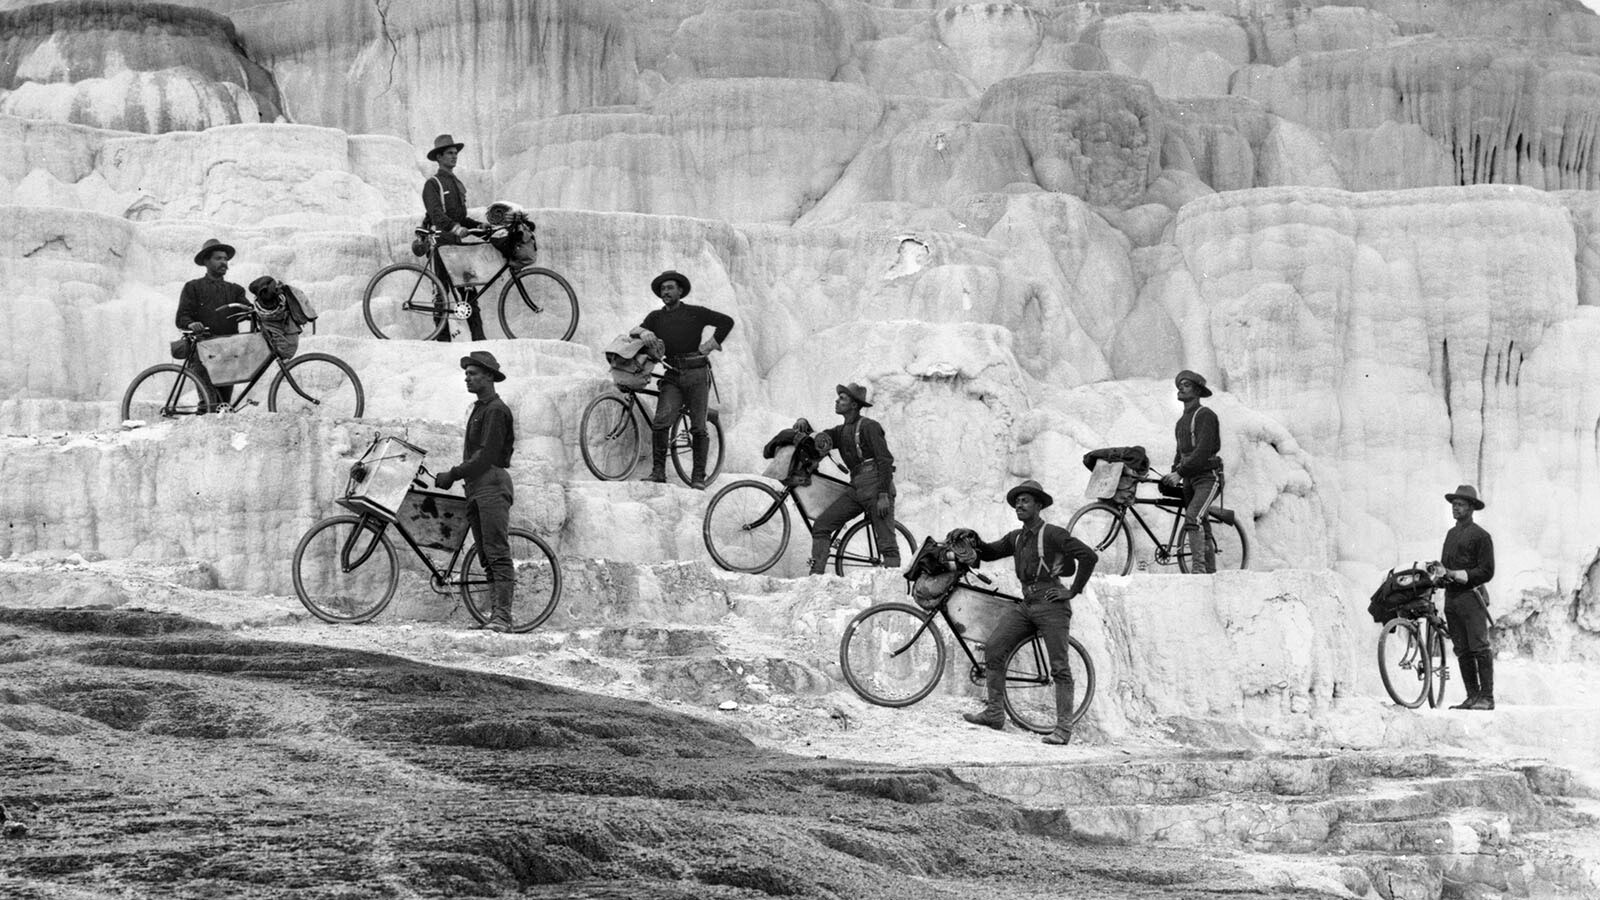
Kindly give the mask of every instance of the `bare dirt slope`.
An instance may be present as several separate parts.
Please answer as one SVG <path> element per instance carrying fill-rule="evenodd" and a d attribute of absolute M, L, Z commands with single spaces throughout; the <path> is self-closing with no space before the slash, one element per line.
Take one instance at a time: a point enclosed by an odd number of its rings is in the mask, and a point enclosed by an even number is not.
<path fill-rule="evenodd" d="M 527 680 L 437 667 L 376 653 L 246 639 L 191 619 L 154 613 L 0 608 L 0 801 L 30 832 L 0 843 L 0 895 L 11 897 L 389 897 L 471 895 L 660 898 L 796 896 L 886 898 L 1071 896 L 1100 897 L 1327 896 L 1313 890 L 1274 892 L 1227 858 L 1135 847 L 1096 846 L 1066 839 L 1059 813 L 1025 809 L 976 790 L 943 768 L 900 769 L 789 756 L 761 749 L 731 730 L 635 702 L 598 697 Z"/>

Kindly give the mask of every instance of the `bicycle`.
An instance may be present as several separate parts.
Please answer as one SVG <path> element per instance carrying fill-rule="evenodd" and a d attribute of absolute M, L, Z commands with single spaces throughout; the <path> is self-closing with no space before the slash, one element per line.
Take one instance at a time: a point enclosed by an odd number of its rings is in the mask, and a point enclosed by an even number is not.
<path fill-rule="evenodd" d="M 364 413 L 364 391 L 358 376 L 348 364 L 331 354 L 317 352 L 301 354 L 286 361 L 273 350 L 260 326 L 259 314 L 250 306 L 235 303 L 224 306 L 242 311 L 229 314 L 236 321 L 251 320 L 256 330 L 229 336 L 207 337 L 204 333 L 186 332 L 182 334 L 182 364 L 164 363 L 150 367 L 136 375 L 123 395 L 120 409 L 122 421 L 145 420 L 234 411 L 257 402 L 244 400 L 275 361 L 278 368 L 267 390 L 268 411 L 309 413 L 329 417 L 359 418 Z M 226 385 L 245 383 L 236 396 L 223 403 L 212 385 L 220 383 Z"/>
<path fill-rule="evenodd" d="M 972 627 L 957 620 L 950 610 L 951 600 L 961 590 L 1002 601 L 1019 602 L 1021 598 L 969 581 L 972 576 L 991 586 L 992 581 L 976 571 L 964 568 L 959 578 L 940 597 L 914 605 L 900 601 L 872 605 L 854 617 L 846 627 L 840 641 L 839 658 L 845 681 L 862 699 L 879 706 L 901 708 L 915 704 L 933 692 L 945 673 L 947 653 L 943 638 L 933 622 L 941 617 L 970 663 L 969 678 L 973 684 L 984 685 L 987 660 L 980 661 L 971 646 L 984 642 L 971 634 Z M 1006 671 L 1004 705 L 1007 716 L 1021 728 L 1040 734 L 1052 733 L 1056 726 L 1055 695 L 1048 654 L 1038 634 L 1014 648 L 1003 662 Z M 1068 635 L 1069 665 L 1074 677 L 1073 724 L 1080 720 L 1093 701 L 1096 681 L 1094 666 L 1080 642 Z"/>
<path fill-rule="evenodd" d="M 1379 671 L 1386 691 L 1394 702 L 1409 709 L 1417 709 L 1425 700 L 1431 709 L 1442 706 L 1449 675 L 1449 656 L 1445 651 L 1446 627 L 1433 602 L 1433 596 L 1442 582 L 1444 570 L 1436 561 L 1424 566 L 1390 573 L 1380 593 L 1392 585 L 1398 590 L 1411 592 L 1413 597 L 1395 609 L 1380 633 L 1377 650 Z"/>
<path fill-rule="evenodd" d="M 791 532 L 790 516 L 785 501 L 792 500 L 809 537 L 815 518 L 831 504 L 834 499 L 849 490 L 849 482 L 815 470 L 816 463 L 801 464 L 796 453 L 796 466 L 805 464 L 805 472 L 792 468 L 790 477 L 784 479 L 781 493 L 762 481 L 743 478 L 724 487 L 713 496 L 703 516 L 702 538 L 713 560 L 724 570 L 758 574 L 772 568 L 786 552 Z M 881 567 L 881 558 L 868 518 L 864 514 L 838 531 L 830 544 L 829 556 L 833 559 L 836 574 L 843 575 L 848 567 Z M 893 526 L 903 549 L 902 559 L 910 560 L 917 552 L 910 531 L 896 519 Z"/>
<path fill-rule="evenodd" d="M 1086 505 L 1075 512 L 1068 524 L 1069 533 L 1091 547 L 1099 556 L 1096 573 L 1127 575 L 1133 568 L 1133 531 L 1128 521 L 1130 516 L 1153 545 L 1154 563 L 1164 566 L 1177 565 L 1181 572 L 1189 573 L 1191 553 L 1181 540 L 1185 505 L 1181 497 L 1136 497 L 1126 504 L 1111 500 L 1100 500 Z M 1209 542 L 1214 553 L 1218 571 L 1247 569 L 1249 547 L 1245 532 L 1232 511 L 1220 506 L 1221 495 L 1207 511 L 1207 520 L 1211 524 Z M 1137 507 L 1157 508 L 1172 516 L 1171 530 L 1166 541 L 1160 541 Z M 1138 477 L 1138 483 L 1160 484 L 1159 478 Z"/>
<path fill-rule="evenodd" d="M 579 444 L 582 457 L 590 472 L 601 481 L 619 481 L 629 477 L 643 457 L 647 444 L 644 435 L 649 432 L 654 416 L 640 398 L 640 394 L 660 398 L 660 389 L 618 387 L 615 392 L 604 393 L 590 401 L 581 417 Z M 693 455 L 690 414 L 686 404 L 669 430 L 669 457 L 678 476 L 687 484 L 691 480 Z M 706 431 L 709 439 L 707 454 L 707 481 L 713 480 L 720 474 L 723 463 L 723 435 L 719 414 L 713 409 L 708 411 Z M 657 372 L 650 376 L 659 380 L 661 373 Z"/>
<path fill-rule="evenodd" d="M 430 488 L 421 459 L 426 452 L 398 438 L 379 435 L 352 468 L 344 495 L 335 502 L 351 513 L 327 517 L 314 524 L 299 541 L 293 555 L 293 582 L 298 599 L 317 618 L 336 625 L 368 622 L 386 608 L 398 590 L 400 561 L 388 532 L 392 526 L 426 568 L 430 590 L 445 597 L 455 590 L 471 616 L 479 623 L 487 623 L 492 612 L 488 578 L 478 546 L 466 547 L 469 530 L 464 496 Z M 511 528 L 509 536 L 516 581 L 511 632 L 525 633 L 545 622 L 558 606 L 563 584 L 562 572 L 555 553 L 545 541 L 526 528 Z M 450 555 L 442 567 L 437 565 L 426 549 L 447 551 Z"/>
<path fill-rule="evenodd" d="M 371 277 L 362 297 L 362 311 L 367 325 L 377 338 L 431 340 L 453 321 L 463 322 L 469 317 L 472 300 L 487 294 L 489 286 L 507 275 L 498 299 L 497 316 L 506 338 L 524 337 L 567 341 L 574 335 L 579 319 L 579 307 L 575 292 L 565 277 L 550 269 L 533 266 L 515 269 L 508 259 L 486 280 L 456 284 L 453 295 L 447 291 L 434 270 L 435 252 L 440 245 L 440 231 L 420 227 L 414 232 L 428 247 L 421 264 L 403 261 L 383 268 Z"/>

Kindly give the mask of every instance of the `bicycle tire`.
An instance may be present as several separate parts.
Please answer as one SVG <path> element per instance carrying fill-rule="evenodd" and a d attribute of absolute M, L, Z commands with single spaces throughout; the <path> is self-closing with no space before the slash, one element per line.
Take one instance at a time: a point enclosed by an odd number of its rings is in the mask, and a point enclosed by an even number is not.
<path fill-rule="evenodd" d="M 1395 703 L 1409 709 L 1416 709 L 1424 702 L 1432 676 L 1431 661 L 1423 650 L 1418 627 L 1413 620 L 1396 617 L 1385 624 L 1378 640 L 1378 666 L 1385 689 Z"/>
<path fill-rule="evenodd" d="M 869 521 L 864 516 L 843 532 L 833 552 L 834 570 L 837 575 L 844 575 L 846 568 L 865 568 L 880 567 L 881 559 Z M 902 565 L 908 564 L 916 554 L 917 546 L 909 530 L 896 519 L 893 526 L 901 544 L 901 557 Z"/>
<path fill-rule="evenodd" d="M 848 685 L 862 699 L 879 706 L 898 708 L 911 705 L 927 697 L 936 687 L 944 673 L 947 653 L 943 638 L 930 620 L 937 613 L 902 603 L 885 603 L 871 606 L 854 617 L 846 626 L 840 641 L 839 657 L 841 670 Z"/>
<path fill-rule="evenodd" d="M 281 366 L 271 382 L 268 395 L 268 411 L 306 414 L 329 418 L 360 418 L 364 411 L 364 389 L 358 376 L 349 365 L 337 357 L 323 353 L 308 353 L 296 357 Z M 279 395 L 285 384 L 289 389 Z"/>
<path fill-rule="evenodd" d="M 1038 734 L 1049 734 L 1056 729 L 1055 683 L 1049 668 L 1049 657 L 1041 638 L 1036 635 L 1014 648 L 1005 660 L 1006 673 L 1004 707 L 1009 718 L 1020 727 Z M 1092 703 L 1096 685 L 1095 669 L 1086 651 L 1078 641 L 1068 635 L 1069 666 L 1073 676 L 1073 709 L 1069 724 L 1075 724 L 1082 718 Z M 1044 671 L 1039 670 L 1043 661 Z"/>
<path fill-rule="evenodd" d="M 1067 528 L 1069 535 L 1081 541 L 1095 551 L 1099 558 L 1095 569 L 1096 573 L 1128 575 L 1133 565 L 1132 543 L 1123 508 L 1111 503 L 1095 502 L 1078 509 L 1069 521 Z"/>
<path fill-rule="evenodd" d="M 432 340 L 449 324 L 447 313 L 452 304 L 442 283 L 433 273 L 418 265 L 410 263 L 397 263 L 380 270 L 370 278 L 362 296 L 362 312 L 369 330 L 380 339 Z"/>
<path fill-rule="evenodd" d="M 689 432 L 691 418 L 686 408 L 669 431 L 669 454 L 675 471 L 684 483 L 691 483 L 692 469 L 692 437 Z M 719 420 L 708 416 L 707 425 L 708 444 L 706 482 L 714 481 L 721 472 L 723 463 L 723 432 Z"/>
<path fill-rule="evenodd" d="M 1426 629 L 1427 635 L 1425 642 L 1429 649 L 1430 675 L 1426 692 L 1429 708 L 1444 708 L 1449 669 L 1449 663 L 1446 657 L 1445 633 L 1438 623 L 1430 621 Z"/>
<path fill-rule="evenodd" d="M 763 482 L 752 480 L 739 480 L 720 489 L 707 505 L 703 518 L 703 541 L 714 562 L 724 570 L 751 573 L 765 572 L 779 561 L 787 548 L 791 531 L 789 513 L 781 494 Z"/>
<path fill-rule="evenodd" d="M 323 621 L 335 624 L 354 624 L 368 621 L 383 611 L 393 598 L 398 585 L 399 563 L 394 547 L 381 523 L 353 515 L 340 515 L 323 519 L 313 525 L 299 541 L 293 556 L 292 577 L 297 597 L 312 614 Z M 370 533 L 372 542 L 364 547 L 353 542 L 352 534 L 338 532 L 341 525 L 353 532 L 360 528 Z M 343 563 L 350 550 L 361 550 L 347 572 Z M 383 551 L 380 561 L 372 559 L 379 548 Z"/>
<path fill-rule="evenodd" d="M 633 404 L 620 395 L 607 393 L 597 397 L 588 404 L 581 418 L 579 442 L 581 455 L 588 470 L 600 481 L 616 481 L 626 479 L 637 467 L 643 451 L 642 431 Z"/>
<path fill-rule="evenodd" d="M 513 602 L 513 617 L 509 632 L 526 633 L 544 623 L 558 606 L 563 586 L 562 572 L 557 556 L 547 543 L 531 531 L 523 528 L 511 528 L 508 533 L 513 565 L 516 571 L 516 591 Z M 459 585 L 460 598 L 471 616 L 479 623 L 488 623 L 492 611 L 489 584 L 478 545 L 474 545 L 464 555 L 462 580 Z"/>
<path fill-rule="evenodd" d="M 503 331 L 507 338 L 570 340 L 575 332 L 580 314 L 575 292 L 567 280 L 554 270 L 538 267 L 529 267 L 513 273 L 501 291 L 497 313 Z"/>
<path fill-rule="evenodd" d="M 125 391 L 120 408 L 121 420 L 164 418 L 204 414 L 217 405 L 218 399 L 212 390 L 193 372 L 182 365 L 167 363 L 149 367 L 135 376 Z M 177 399 L 169 404 L 177 385 Z"/>
<path fill-rule="evenodd" d="M 1242 527 L 1236 520 L 1231 523 L 1224 521 L 1213 512 L 1208 511 L 1208 521 L 1210 528 L 1209 540 L 1215 557 L 1217 571 L 1243 571 L 1248 565 L 1248 541 Z M 1177 559 L 1180 570 L 1185 573 L 1190 573 L 1189 556 L 1188 552 L 1178 552 Z"/>

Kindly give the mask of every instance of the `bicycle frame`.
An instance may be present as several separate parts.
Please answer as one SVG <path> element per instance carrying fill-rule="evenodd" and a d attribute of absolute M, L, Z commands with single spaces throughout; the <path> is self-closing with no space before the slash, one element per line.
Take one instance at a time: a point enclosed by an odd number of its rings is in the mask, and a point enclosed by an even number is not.
<path fill-rule="evenodd" d="M 804 524 L 806 535 L 810 534 L 816 518 L 806 508 L 802 497 L 796 493 L 793 486 L 784 483 L 783 489 L 779 494 L 777 500 L 758 518 L 744 526 L 744 530 L 754 530 L 762 526 L 778 513 L 785 500 L 791 500 L 801 520 Z M 845 552 L 838 544 L 839 535 L 847 529 L 844 527 L 855 521 L 855 516 L 844 523 L 832 537 L 833 555 L 841 555 Z M 816 470 L 811 476 L 832 482 L 848 490 L 850 484 L 843 480 Z M 872 563 L 868 558 L 846 558 L 846 562 Z"/>
<path fill-rule="evenodd" d="M 922 626 L 902 646 L 891 653 L 890 658 L 897 657 L 913 646 L 934 621 L 936 612 L 943 620 L 947 628 L 971 664 L 970 679 L 976 683 L 986 677 L 986 659 L 981 662 L 971 648 L 972 644 L 981 642 L 969 640 L 949 612 L 949 602 L 957 590 L 963 589 L 982 595 L 1011 602 L 1019 602 L 1020 598 L 992 588 L 973 584 L 964 576 L 952 588 L 939 603 L 935 610 L 929 611 Z M 1035 671 L 1042 673 L 1036 678 L 1021 678 L 1007 675 L 1006 683 L 1024 683 L 1038 685 L 1048 685 L 1052 683 L 1048 658 L 1042 642 L 1036 638 L 1030 640 L 1035 657 Z"/>
<path fill-rule="evenodd" d="M 237 409 L 275 362 L 283 372 L 286 383 L 303 399 L 315 405 L 320 405 L 320 401 L 304 392 L 294 378 L 283 359 L 274 350 L 237 393 L 237 398 L 230 398 L 225 405 L 230 409 Z M 217 386 L 213 384 L 198 362 L 197 340 L 190 340 L 190 353 L 183 361 L 182 368 L 184 372 L 193 376 L 201 383 L 210 386 L 214 391 Z M 180 378 L 175 380 L 162 411 L 163 415 L 173 415 L 184 380 Z M 267 341 L 265 335 L 258 331 L 263 341 Z M 227 387 L 236 387 L 236 383 Z"/>
<path fill-rule="evenodd" d="M 334 502 L 361 517 L 358 528 L 353 529 L 341 548 L 339 560 L 343 572 L 350 572 L 362 565 L 375 550 L 383 531 L 392 526 L 429 571 L 429 587 L 437 594 L 448 596 L 451 589 L 462 586 L 489 585 L 487 578 L 481 581 L 468 580 L 463 574 L 461 580 L 449 580 L 464 557 L 469 543 L 464 539 L 455 549 L 442 569 L 436 565 L 432 556 L 420 546 L 403 524 L 374 514 L 362 507 L 350 504 L 341 499 Z M 368 532 L 371 536 L 362 552 L 355 559 L 351 557 L 359 536 Z"/>

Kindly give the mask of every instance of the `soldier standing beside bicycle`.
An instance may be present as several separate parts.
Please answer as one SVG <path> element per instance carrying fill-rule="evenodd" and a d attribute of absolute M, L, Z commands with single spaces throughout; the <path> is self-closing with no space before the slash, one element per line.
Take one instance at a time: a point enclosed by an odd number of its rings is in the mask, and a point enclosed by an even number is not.
<path fill-rule="evenodd" d="M 1439 563 L 1445 567 L 1445 611 L 1447 631 L 1455 652 L 1468 697 L 1451 709 L 1490 710 L 1495 709 L 1494 694 L 1493 650 L 1488 630 L 1492 624 L 1483 587 L 1494 576 L 1494 553 L 1491 535 L 1473 521 L 1473 512 L 1485 508 L 1473 485 L 1462 485 L 1444 497 L 1450 502 L 1455 525 L 1446 533 Z"/>
<path fill-rule="evenodd" d="M 894 522 L 894 463 L 881 423 L 861 416 L 861 410 L 871 406 L 865 388 L 858 383 L 836 385 L 835 412 L 844 417 L 843 424 L 821 431 L 814 439 L 815 450 L 823 455 L 837 447 L 851 476 L 849 489 L 829 505 L 813 523 L 810 574 L 823 574 L 833 533 L 858 514 L 864 512 L 870 523 L 883 568 L 900 568 L 901 562 Z"/>
<path fill-rule="evenodd" d="M 706 488 L 706 470 L 709 442 L 706 426 L 712 378 L 709 353 L 719 349 L 736 323 L 730 316 L 705 307 L 682 303 L 692 288 L 689 279 L 680 273 L 668 269 L 652 279 L 651 289 L 664 305 L 646 315 L 640 327 L 655 334 L 664 344 L 667 364 L 672 368 L 659 379 L 659 399 L 652 424 L 652 469 L 645 481 L 665 483 L 670 430 L 685 404 L 689 409 L 692 443 L 692 467 L 690 487 L 699 490 Z M 713 327 L 713 337 L 703 340 L 704 328 Z"/>
<path fill-rule="evenodd" d="M 510 509 L 513 503 L 512 481 L 507 471 L 514 448 L 513 417 L 507 405 L 498 396 L 493 386 L 506 378 L 492 353 L 476 350 L 460 360 L 467 390 L 476 396 L 465 429 L 463 463 L 435 476 L 436 487 L 448 490 L 456 481 L 464 479 L 468 521 L 491 583 L 491 617 L 482 627 L 502 634 L 511 628 L 516 576 L 509 545 Z"/>
<path fill-rule="evenodd" d="M 438 231 L 440 245 L 460 245 L 472 229 L 482 229 L 484 224 L 468 216 L 464 184 L 453 174 L 463 143 L 454 141 L 450 134 L 441 134 L 434 139 L 434 146 L 427 154 L 428 159 L 437 163 L 438 169 L 423 185 L 422 198 L 426 211 L 424 225 Z M 485 340 L 480 307 L 474 296 L 466 298 L 470 310 L 467 320 L 471 341 Z M 447 307 L 453 305 L 453 283 L 449 272 L 437 247 L 433 252 L 434 268 L 450 297 L 446 302 Z M 450 330 L 446 326 L 435 339 L 447 342 L 451 340 Z"/>
<path fill-rule="evenodd" d="M 244 287 L 224 280 L 236 248 L 210 237 L 194 257 L 195 264 L 205 267 L 206 273 L 203 277 L 187 282 L 182 289 L 175 319 L 178 329 L 218 336 L 239 334 L 239 324 L 226 309 L 231 303 L 248 307 Z M 198 358 L 193 361 L 193 366 L 214 393 L 224 402 L 231 400 L 232 385 L 218 386 L 210 382 L 210 377 Z"/>
<path fill-rule="evenodd" d="M 1013 507 L 1021 526 L 993 543 L 976 541 L 978 558 L 987 561 L 1013 556 L 1017 575 L 1023 598 L 1004 613 L 985 644 L 986 703 L 982 712 L 962 714 L 965 721 L 1002 731 L 1004 727 L 1005 660 L 1015 648 L 1037 632 L 1048 651 L 1054 685 L 1057 723 L 1054 731 L 1043 739 L 1045 744 L 1066 745 L 1071 741 L 1074 705 L 1074 678 L 1070 668 L 1070 649 L 1067 642 L 1072 616 L 1071 601 L 1083 591 L 1099 558 L 1096 553 L 1061 527 L 1043 521 L 1041 511 L 1053 504 L 1053 497 L 1036 481 L 1027 479 L 1006 494 L 1006 503 Z M 1062 587 L 1060 579 L 1067 575 L 1074 575 L 1071 587 Z"/>
<path fill-rule="evenodd" d="M 1216 412 L 1200 405 L 1200 399 L 1212 395 L 1204 376 L 1185 369 L 1175 376 L 1176 395 L 1185 408 L 1175 427 L 1177 448 L 1171 472 L 1162 478 L 1162 485 L 1169 490 L 1181 488 L 1185 509 L 1184 538 L 1193 574 L 1207 574 L 1216 572 L 1215 545 L 1206 513 L 1223 486 L 1223 463 L 1220 457 L 1220 425 Z"/>

